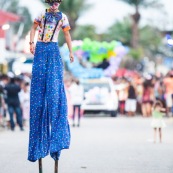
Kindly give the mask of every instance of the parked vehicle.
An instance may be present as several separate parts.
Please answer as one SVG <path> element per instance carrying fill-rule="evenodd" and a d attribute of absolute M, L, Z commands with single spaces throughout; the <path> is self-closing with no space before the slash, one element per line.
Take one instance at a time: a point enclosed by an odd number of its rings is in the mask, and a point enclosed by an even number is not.
<path fill-rule="evenodd" d="M 84 114 L 86 112 L 105 112 L 110 113 L 110 115 L 114 117 L 117 115 L 118 105 L 118 97 L 115 91 L 113 83 L 111 79 L 109 78 L 102 78 L 100 79 L 85 79 L 80 81 L 84 88 L 84 100 L 82 104 L 82 109 L 84 110 Z"/>

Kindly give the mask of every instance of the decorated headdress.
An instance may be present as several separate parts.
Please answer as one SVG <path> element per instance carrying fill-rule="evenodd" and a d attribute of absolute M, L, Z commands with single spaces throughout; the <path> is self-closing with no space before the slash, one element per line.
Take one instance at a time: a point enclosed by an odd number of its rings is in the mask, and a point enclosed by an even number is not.
<path fill-rule="evenodd" d="M 63 1 L 64 0 L 45 0 L 45 3 L 51 3 L 58 2 L 59 3 Z"/>

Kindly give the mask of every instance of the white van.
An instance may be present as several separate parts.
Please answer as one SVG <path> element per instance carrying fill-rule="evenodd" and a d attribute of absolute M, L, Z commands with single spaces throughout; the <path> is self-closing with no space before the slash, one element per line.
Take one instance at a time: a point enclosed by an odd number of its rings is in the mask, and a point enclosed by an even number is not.
<path fill-rule="evenodd" d="M 80 80 L 80 83 L 83 85 L 84 89 L 84 100 L 81 106 L 81 107 L 84 111 L 84 113 L 87 112 L 105 112 L 110 113 L 110 115 L 114 117 L 117 115 L 118 105 L 118 97 L 116 91 L 115 91 L 112 79 L 108 78 L 101 78 L 99 79 L 88 79 Z"/>

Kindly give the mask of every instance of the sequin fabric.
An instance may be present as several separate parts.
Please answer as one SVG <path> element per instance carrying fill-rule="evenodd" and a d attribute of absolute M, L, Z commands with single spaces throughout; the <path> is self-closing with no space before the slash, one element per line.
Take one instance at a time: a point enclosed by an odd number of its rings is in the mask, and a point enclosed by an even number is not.
<path fill-rule="evenodd" d="M 54 15 L 53 16 L 50 9 L 51 8 L 47 9 L 47 13 L 45 15 L 45 11 L 43 12 L 35 18 L 34 23 L 37 23 L 39 25 L 38 30 L 38 41 L 42 41 L 43 29 L 45 32 L 44 36 L 43 41 L 49 41 L 53 33 L 55 27 L 57 23 L 57 19 L 59 22 L 53 38 L 52 41 L 53 42 L 57 42 L 57 39 L 59 35 L 60 30 L 62 29 L 64 31 L 69 31 L 70 29 L 70 27 L 69 22 L 67 17 L 64 13 L 60 12 L 58 12 Z M 46 23 L 45 30 L 44 30 L 44 26 L 45 16 L 47 21 Z"/>
<path fill-rule="evenodd" d="M 62 19 L 62 13 L 60 12 L 55 13 L 51 12 L 46 12 L 45 16 L 46 20 L 46 22 L 48 22 L 52 24 L 54 21 L 55 19 L 56 23 Z"/>
<path fill-rule="evenodd" d="M 63 64 L 62 60 L 57 43 L 53 42 L 46 43 L 42 42 L 37 42 L 34 59 L 33 65 L 31 85 L 30 102 L 30 132 L 29 141 L 28 160 L 33 162 L 48 155 L 49 153 L 54 160 L 58 160 L 62 149 L 68 149 L 70 144 L 70 130 L 68 121 L 67 116 L 67 102 L 65 90 L 63 80 Z"/>

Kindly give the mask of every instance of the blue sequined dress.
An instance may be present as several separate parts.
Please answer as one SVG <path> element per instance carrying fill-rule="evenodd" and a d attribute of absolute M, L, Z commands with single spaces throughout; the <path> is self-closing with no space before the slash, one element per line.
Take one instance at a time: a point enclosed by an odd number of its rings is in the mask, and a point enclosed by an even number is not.
<path fill-rule="evenodd" d="M 28 160 L 33 162 L 48 155 L 49 153 L 54 160 L 59 160 L 61 149 L 68 149 L 70 144 L 70 132 L 69 125 L 67 117 L 67 102 L 66 97 L 63 80 L 63 64 L 61 56 L 59 51 L 58 44 L 55 42 L 43 43 L 45 42 L 37 42 L 36 47 L 32 72 L 30 109 L 30 130 L 29 143 Z"/>

